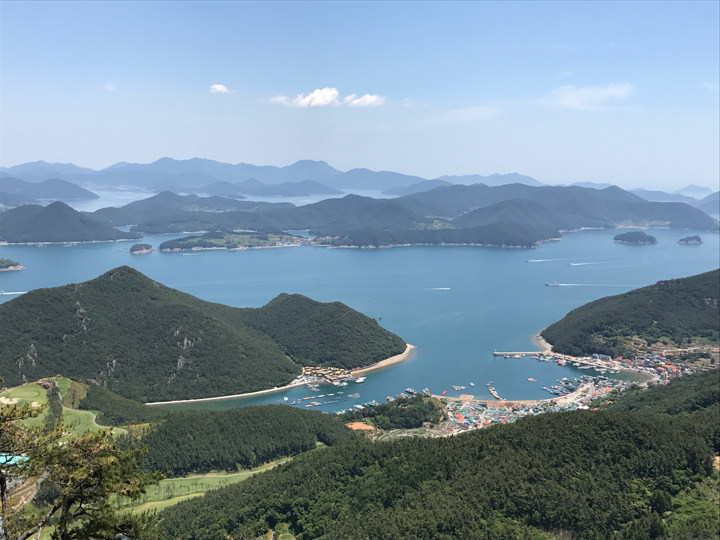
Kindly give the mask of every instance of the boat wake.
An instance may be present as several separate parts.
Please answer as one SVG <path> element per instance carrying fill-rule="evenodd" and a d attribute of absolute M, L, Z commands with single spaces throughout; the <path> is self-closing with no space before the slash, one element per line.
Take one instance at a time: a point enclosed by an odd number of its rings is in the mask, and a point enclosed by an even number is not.
<path fill-rule="evenodd" d="M 28 292 L 26 291 L 18 291 L 14 292 L 4 291 L 0 291 L 0 295 L 20 295 L 25 294 Z"/>

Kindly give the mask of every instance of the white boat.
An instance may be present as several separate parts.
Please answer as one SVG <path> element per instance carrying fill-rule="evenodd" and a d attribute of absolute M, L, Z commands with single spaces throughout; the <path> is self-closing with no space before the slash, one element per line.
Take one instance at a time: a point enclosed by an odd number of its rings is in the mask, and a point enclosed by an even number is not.
<path fill-rule="evenodd" d="M 361 383 L 365 382 L 366 378 L 367 377 L 362 376 L 361 377 L 357 377 L 354 382 L 357 383 Z"/>

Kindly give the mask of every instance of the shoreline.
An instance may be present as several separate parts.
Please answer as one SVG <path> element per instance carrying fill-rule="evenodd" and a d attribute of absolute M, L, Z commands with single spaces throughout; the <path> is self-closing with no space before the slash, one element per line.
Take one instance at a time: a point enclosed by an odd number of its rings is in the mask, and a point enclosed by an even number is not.
<path fill-rule="evenodd" d="M 26 270 L 26 267 L 25 267 L 21 265 L 15 265 L 7 267 L 4 268 L 0 268 L 0 272 L 19 271 Z"/>
<path fill-rule="evenodd" d="M 178 404 L 193 403 L 210 402 L 251 397 L 284 391 L 290 389 L 307 385 L 307 381 L 294 381 L 286 385 L 278 387 L 256 391 L 238 394 L 204 398 L 200 398 L 154 402 L 146 402 L 145 405 L 152 406 L 173 405 Z M 364 373 L 377 369 L 384 368 L 401 362 L 410 356 L 415 348 L 412 344 L 406 344 L 406 348 L 404 352 L 366 367 L 350 371 L 353 376 L 357 374 Z"/>

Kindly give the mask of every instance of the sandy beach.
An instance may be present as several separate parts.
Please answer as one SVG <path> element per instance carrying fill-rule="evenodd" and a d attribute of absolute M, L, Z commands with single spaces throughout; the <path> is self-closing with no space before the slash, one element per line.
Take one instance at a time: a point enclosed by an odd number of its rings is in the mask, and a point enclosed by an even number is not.
<path fill-rule="evenodd" d="M 402 353 L 389 358 L 367 367 L 351 371 L 352 376 L 358 376 L 377 369 L 381 369 L 401 362 L 410 357 L 415 347 L 411 344 L 407 344 L 405 351 Z"/>
<path fill-rule="evenodd" d="M 155 405 L 167 405 L 218 401 L 256 396 L 284 391 L 289 389 L 306 385 L 306 381 L 294 381 L 286 385 L 279 387 L 246 393 L 213 397 L 155 402 L 147 402 L 146 405 L 154 406 Z M 377 369 L 384 368 L 397 363 L 401 362 L 409 357 L 415 347 L 413 345 L 407 344 L 405 351 L 398 355 L 389 358 L 367 367 L 352 371 L 351 374 L 355 376 Z"/>

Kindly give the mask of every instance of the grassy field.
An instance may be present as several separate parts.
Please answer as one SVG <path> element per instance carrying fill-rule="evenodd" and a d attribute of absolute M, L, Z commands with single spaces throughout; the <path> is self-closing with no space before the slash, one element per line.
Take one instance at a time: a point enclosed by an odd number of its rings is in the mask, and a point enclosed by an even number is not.
<path fill-rule="evenodd" d="M 119 507 L 133 512 L 158 511 L 190 498 L 202 495 L 207 491 L 243 481 L 260 472 L 265 471 L 287 460 L 281 460 L 255 469 L 233 473 L 211 473 L 204 475 L 197 475 L 180 478 L 162 479 L 158 484 L 147 487 L 145 494 L 135 501 L 119 496 L 114 502 Z"/>
<path fill-rule="evenodd" d="M 29 383 L 21 386 L 12 388 L 1 394 L 0 398 L 4 398 L 9 404 L 26 405 L 34 404 L 39 408 L 46 408 L 37 416 L 23 420 L 24 424 L 30 427 L 42 427 L 46 422 L 48 398 L 46 390 L 36 383 Z M 94 414 L 88 411 L 81 411 L 64 407 L 63 412 L 63 421 L 67 427 L 69 436 L 76 436 L 88 431 L 96 431 L 108 428 L 95 425 L 94 420 Z M 66 378 L 56 378 L 61 395 L 66 395 L 72 384 L 77 384 Z M 123 429 L 113 428 L 113 432 L 116 436 L 125 432 Z"/>

